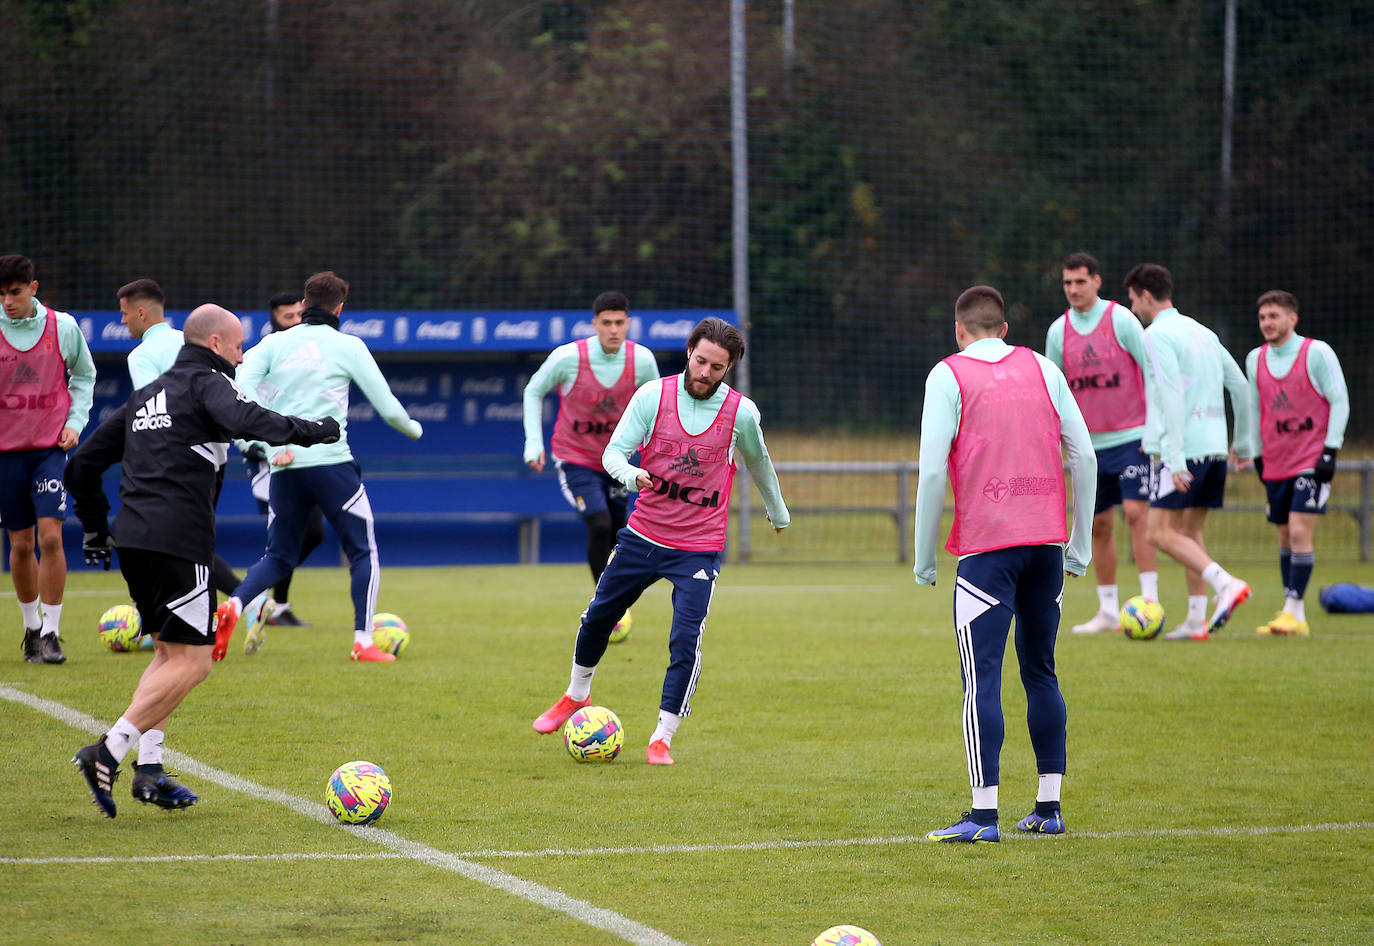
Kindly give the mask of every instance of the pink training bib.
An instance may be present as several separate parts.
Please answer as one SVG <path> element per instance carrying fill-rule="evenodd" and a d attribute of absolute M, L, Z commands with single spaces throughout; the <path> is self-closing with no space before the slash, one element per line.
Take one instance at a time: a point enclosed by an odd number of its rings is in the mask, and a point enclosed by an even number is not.
<path fill-rule="evenodd" d="M 1097 327 L 1091 333 L 1081 334 L 1073 328 L 1069 310 L 1064 313 L 1063 362 L 1064 372 L 1090 432 L 1099 433 L 1127 429 L 1143 425 L 1146 419 L 1146 402 L 1142 369 L 1129 351 L 1119 344 L 1114 328 L 1113 311 L 1117 304 L 1110 301 Z"/>
<path fill-rule="evenodd" d="M 70 410 L 71 400 L 66 383 L 66 366 L 60 351 L 56 313 L 44 305 L 46 313 L 44 331 L 37 344 L 27 351 L 16 350 L 0 332 L 0 408 L 3 412 L 3 420 L 0 424 L 0 451 L 44 449 L 56 446 Z"/>
<path fill-rule="evenodd" d="M 1064 542 L 1067 538 L 1065 485 L 1060 447 L 1060 420 L 1035 356 L 1028 348 L 1017 346 L 1000 361 L 991 363 L 957 353 L 944 359 L 959 384 L 961 403 L 959 427 L 948 458 L 954 497 L 954 520 L 945 549 L 957 556 L 1019 546 Z"/>
<path fill-rule="evenodd" d="M 1309 349 L 1312 339 L 1305 338 L 1293 366 L 1284 378 L 1276 379 L 1267 368 L 1268 345 L 1261 347 L 1258 357 L 1256 380 L 1260 406 L 1261 454 L 1264 461 L 1263 481 L 1275 482 L 1291 478 L 1306 470 L 1311 470 L 1322 454 L 1329 421 L 1330 406 L 1313 385 L 1307 369 Z"/>
<path fill-rule="evenodd" d="M 605 387 L 596 378 L 589 361 L 589 339 L 581 339 L 577 341 L 578 355 L 578 372 L 573 384 L 567 393 L 560 396 L 560 405 L 552 437 L 552 452 L 560 459 L 601 470 L 603 466 L 602 456 L 618 422 L 635 390 L 635 342 L 624 341 L 625 368 L 612 387 Z"/>
<path fill-rule="evenodd" d="M 741 395 L 731 388 L 715 420 L 700 435 L 689 435 L 680 424 L 677 409 L 677 393 L 682 377 L 664 378 L 653 435 L 642 451 L 642 467 L 653 476 L 653 488 L 640 492 L 628 523 L 633 530 L 661 545 L 685 551 L 721 551 L 725 546 L 728 521 L 728 505 L 736 468 L 730 449 Z"/>

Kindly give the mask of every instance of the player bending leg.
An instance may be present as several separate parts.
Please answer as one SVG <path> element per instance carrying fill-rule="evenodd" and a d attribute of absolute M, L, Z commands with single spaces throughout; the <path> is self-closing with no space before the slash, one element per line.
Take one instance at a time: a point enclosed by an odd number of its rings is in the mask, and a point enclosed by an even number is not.
<path fill-rule="evenodd" d="M 1060 834 L 1064 829 L 1060 792 L 1066 765 L 1066 708 L 1054 669 L 1064 574 L 1084 575 L 1090 554 L 1091 512 L 1086 503 L 1075 503 L 1073 530 L 1067 534 L 1061 444 L 1068 457 L 1075 496 L 1085 496 L 1097 473 L 1090 434 L 1063 374 L 1049 359 L 1003 341 L 1007 328 L 1003 298 L 992 286 L 974 286 L 957 299 L 955 331 L 959 352 L 936 365 L 926 380 L 921 432 L 914 571 L 918 585 L 936 584 L 936 549 L 948 479 L 953 481 L 954 519 L 946 549 L 960 557 L 954 587 L 954 622 L 964 690 L 963 729 L 972 794 L 972 808 L 953 824 L 925 835 L 932 841 L 966 843 L 999 842 L 998 816 L 1001 749 L 1005 733 L 1001 693 L 1002 664 L 1012 618 L 1016 619 L 1015 646 L 1027 702 L 1027 722 L 1039 774 L 1035 807 L 1016 827 L 1026 832 Z"/>
<path fill-rule="evenodd" d="M 270 459 L 269 501 L 272 512 L 265 555 L 251 567 L 235 593 L 219 607 L 213 658 L 222 660 L 242 608 L 296 567 L 311 510 L 318 506 L 337 533 L 348 559 L 355 628 L 350 660 L 387 663 L 396 659 L 374 645 L 371 625 L 381 575 L 372 513 L 361 475 L 344 436 L 325 446 L 279 450 Z M 258 396 L 265 382 L 275 389 L 274 407 L 304 415 L 333 417 L 343 429 L 346 424 L 350 385 L 355 383 L 388 424 L 413 440 L 424 432 L 393 393 L 362 339 L 340 332 L 339 322 L 349 291 L 349 283 L 328 270 L 311 276 L 304 285 L 302 324 L 288 331 L 271 333 L 250 351 L 239 373 L 239 383 L 250 397 Z M 261 632 L 263 621 L 257 621 L 249 633 Z M 251 652 L 258 642 L 250 639 L 245 649 Z"/>
<path fill-rule="evenodd" d="M 1349 414 L 1349 395 L 1340 362 L 1327 343 L 1297 334 L 1298 301 L 1292 293 L 1272 289 L 1257 301 L 1259 326 L 1266 343 L 1248 353 L 1246 364 L 1252 410 L 1259 419 L 1259 433 L 1249 444 L 1267 494 L 1267 519 L 1278 528 L 1280 570 L 1285 595 L 1281 608 L 1271 620 L 1256 628 L 1259 634 L 1309 634 L 1303 598 L 1315 564 L 1314 530 L 1318 517 L 1324 514 Z"/>
<path fill-rule="evenodd" d="M 781 532 L 791 520 L 763 439 L 757 406 L 722 382 L 725 374 L 744 354 L 744 341 L 737 330 L 717 317 L 700 321 L 688 339 L 688 368 L 680 375 L 649 382 L 636 391 L 602 456 L 607 472 L 641 495 L 598 581 L 593 598 L 581 618 L 567 692 L 532 723 L 539 733 L 556 732 L 576 710 L 589 704 L 592 679 L 616 622 L 650 585 L 664 577 L 673 584 L 673 619 L 669 636 L 670 661 L 663 684 L 658 722 L 645 753 L 649 764 L 673 765 L 669 747 L 683 717 L 688 716 L 701 667 L 701 642 L 725 543 L 736 451 L 744 458 L 776 532 Z M 643 457 L 643 468 L 632 466 L 626 459 L 638 449 Z"/>
<path fill-rule="evenodd" d="M 83 547 L 87 563 L 110 566 L 111 548 L 118 548 L 121 570 L 145 627 L 154 637 L 155 652 L 122 716 L 101 739 L 78 750 L 73 760 L 85 778 L 95 803 L 108 818 L 116 815 L 112 789 L 121 762 L 136 743 L 140 749 L 132 789 L 136 800 L 171 809 L 196 804 L 195 794 L 166 775 L 161 764 L 163 736 L 173 711 L 211 671 L 210 648 L 214 641 L 214 591 L 209 581 L 215 536 L 213 511 L 231 436 L 276 443 L 325 443 L 339 438 L 339 425 L 332 419 L 308 420 L 280 415 L 245 400 L 230 376 L 242 356 L 243 325 L 233 313 L 216 305 L 202 305 L 187 316 L 184 345 L 171 368 L 142 389 L 75 451 L 67 468 L 67 483 L 85 532 Z M 116 463 L 122 464 L 121 507 L 114 521 L 113 538 L 107 524 L 109 502 L 102 489 L 101 474 Z"/>
<path fill-rule="evenodd" d="M 1173 307 L 1171 274 L 1157 264 L 1139 264 L 1124 279 L 1134 311 L 1146 325 L 1146 390 L 1150 416 L 1157 426 L 1149 445 L 1160 457 L 1152 465 L 1150 506 L 1147 529 L 1151 543 L 1184 565 L 1189 574 L 1189 612 L 1187 620 L 1164 636 L 1171 640 L 1205 640 L 1228 620 L 1233 610 L 1250 596 L 1250 585 L 1230 574 L 1209 555 L 1202 538 L 1207 512 L 1223 505 L 1229 446 L 1223 390 L 1229 394 L 1236 419 L 1236 443 L 1247 444 L 1252 420 L 1245 376 L 1213 332 Z M 1216 605 L 1210 620 L 1202 624 L 1206 584 L 1216 592 Z"/>

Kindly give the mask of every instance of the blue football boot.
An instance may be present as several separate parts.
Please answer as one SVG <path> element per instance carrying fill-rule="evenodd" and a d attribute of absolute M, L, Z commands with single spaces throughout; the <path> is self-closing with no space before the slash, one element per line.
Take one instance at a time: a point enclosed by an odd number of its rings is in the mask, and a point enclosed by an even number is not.
<path fill-rule="evenodd" d="M 1000 841 L 997 824 L 982 825 L 972 821 L 972 812 L 964 812 L 959 821 L 946 828 L 934 830 L 925 835 L 927 840 L 951 843 L 995 843 Z"/>

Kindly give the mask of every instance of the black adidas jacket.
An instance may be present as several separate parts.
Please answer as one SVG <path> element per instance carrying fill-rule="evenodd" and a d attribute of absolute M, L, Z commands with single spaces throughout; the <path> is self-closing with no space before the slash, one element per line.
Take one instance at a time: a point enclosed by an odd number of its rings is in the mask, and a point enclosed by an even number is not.
<path fill-rule="evenodd" d="M 121 506 L 114 519 L 115 546 L 151 550 L 208 565 L 213 558 L 215 541 L 215 508 L 231 437 L 270 443 L 308 445 L 338 440 L 341 431 L 333 418 L 310 420 L 278 414 L 248 400 L 232 380 L 233 366 L 206 347 L 187 342 L 168 371 L 133 393 L 120 412 L 109 417 L 70 456 L 65 475 L 66 487 L 85 532 L 105 531 L 110 505 L 102 487 L 101 474 L 116 463 L 123 463 L 119 493 Z"/>

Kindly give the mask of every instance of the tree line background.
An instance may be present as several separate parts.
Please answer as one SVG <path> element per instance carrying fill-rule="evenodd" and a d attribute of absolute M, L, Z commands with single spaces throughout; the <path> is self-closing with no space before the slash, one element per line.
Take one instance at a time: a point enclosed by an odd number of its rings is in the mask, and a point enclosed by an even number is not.
<path fill-rule="evenodd" d="M 353 282 L 352 306 L 371 309 L 584 307 L 602 288 L 622 288 L 638 308 L 732 306 L 729 3 L 680 0 L 372 0 L 366 4 L 312 0 L 0 0 L 0 188 L 0 252 L 23 252 L 37 261 L 43 299 L 66 309 L 115 308 L 114 289 L 139 275 L 159 279 L 176 309 L 211 300 L 249 311 L 323 267 Z M 752 390 L 772 428 L 916 431 L 924 374 L 952 348 L 952 300 L 975 281 L 996 284 L 1011 303 L 1011 340 L 1041 349 L 1047 324 L 1064 309 L 1059 260 L 1082 249 L 1103 261 L 1106 297 L 1126 298 L 1119 280 L 1135 262 L 1162 262 L 1174 272 L 1178 306 L 1216 329 L 1238 360 L 1259 341 L 1253 300 L 1270 287 L 1293 290 L 1303 302 L 1300 331 L 1330 340 L 1342 358 L 1356 403 L 1351 434 L 1368 439 L 1372 422 L 1358 401 L 1372 378 L 1367 310 L 1374 293 L 1374 12 L 1364 4 L 1239 0 L 1231 182 L 1222 181 L 1223 0 L 932 0 L 795 1 L 794 53 L 785 54 L 782 0 L 747 4 Z"/>

